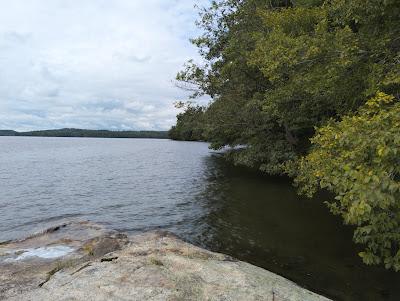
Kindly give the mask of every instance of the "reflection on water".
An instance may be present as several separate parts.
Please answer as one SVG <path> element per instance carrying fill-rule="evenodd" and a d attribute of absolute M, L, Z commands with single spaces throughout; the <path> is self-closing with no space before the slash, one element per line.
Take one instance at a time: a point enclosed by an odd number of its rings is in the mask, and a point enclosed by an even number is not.
<path fill-rule="evenodd" d="M 223 252 L 278 273 L 312 290 L 339 300 L 400 300 L 400 276 L 382 269 L 364 266 L 356 255 L 358 250 L 352 242 L 352 230 L 341 225 L 340 219 L 331 215 L 322 203 L 323 196 L 313 200 L 299 198 L 287 179 L 267 177 L 247 169 L 232 166 L 217 155 L 210 152 L 206 143 L 184 142 L 150 139 L 111 139 L 0 137 L 0 241 L 23 237 L 33 232 L 70 219 L 90 220 L 110 228 L 135 233 L 155 229 L 169 230 L 194 243 L 212 250 Z"/>
<path fill-rule="evenodd" d="M 357 255 L 358 249 L 352 242 L 352 232 L 350 228 L 342 226 L 340 219 L 331 215 L 322 203 L 327 196 L 321 195 L 312 200 L 299 197 L 287 179 L 267 177 L 244 168 L 234 167 L 216 155 L 205 159 L 207 178 L 207 188 L 197 198 L 207 213 L 194 226 L 199 232 L 190 239 L 194 242 L 210 249 L 229 254 L 282 275 L 306 287 L 339 300 L 400 300 L 400 275 L 378 268 L 364 266 Z"/>

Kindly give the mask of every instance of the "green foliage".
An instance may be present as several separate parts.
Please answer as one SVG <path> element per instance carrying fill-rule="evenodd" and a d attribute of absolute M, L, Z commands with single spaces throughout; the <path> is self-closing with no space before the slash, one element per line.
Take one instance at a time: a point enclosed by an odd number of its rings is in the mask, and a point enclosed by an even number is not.
<path fill-rule="evenodd" d="M 318 0 L 288 1 L 236 0 L 212 1 L 211 7 L 200 10 L 199 26 L 204 33 L 192 41 L 198 48 L 204 59 L 203 64 L 197 64 L 190 60 L 176 78 L 183 88 L 193 91 L 193 98 L 205 94 L 212 96 L 213 101 L 202 116 L 203 137 L 211 142 L 213 148 L 244 146 L 240 151 L 230 155 L 235 162 L 259 168 L 270 173 L 283 173 L 282 166 L 288 160 L 306 153 L 309 146 L 309 138 L 313 135 L 315 126 L 320 126 L 330 119 L 356 110 L 366 97 L 373 95 L 378 89 L 395 95 L 399 89 L 399 42 L 396 37 L 399 33 L 396 11 L 399 5 L 392 1 L 386 1 L 384 5 L 379 5 L 374 0 L 354 2 L 336 0 L 324 3 Z"/>
<path fill-rule="evenodd" d="M 355 242 L 365 244 L 367 249 L 359 254 L 367 264 L 377 264 L 383 262 L 387 268 L 393 268 L 400 271 L 400 101 L 394 101 L 394 97 L 383 93 L 379 93 L 360 108 L 357 114 L 352 116 L 346 116 L 339 122 L 332 121 L 317 130 L 316 134 L 312 139 L 313 147 L 310 153 L 297 163 L 296 177 L 295 181 L 301 188 L 302 192 L 311 195 L 319 188 L 324 188 L 334 192 L 336 196 L 335 200 L 328 202 L 329 207 L 334 214 L 342 215 L 345 223 L 356 226 L 354 237 Z M 293 172 L 294 166 L 289 164 L 288 168 Z"/>
<path fill-rule="evenodd" d="M 316 153 L 321 145 L 315 141 L 311 149 L 310 139 L 315 135 L 315 128 L 334 126 L 343 119 L 360 117 L 357 126 L 361 129 L 372 126 L 367 116 L 385 119 L 384 114 L 393 114 L 397 105 L 379 108 L 382 112 L 368 113 L 363 101 L 372 97 L 379 91 L 393 96 L 393 103 L 400 97 L 400 1 L 396 0 L 290 0 L 286 1 L 272 0 L 221 0 L 212 2 L 211 7 L 201 9 L 198 24 L 204 33 L 192 41 L 198 48 L 203 60 L 199 63 L 190 60 L 177 76 L 181 86 L 192 91 L 194 97 L 206 94 L 212 96 L 212 102 L 199 113 L 188 111 L 186 116 L 178 116 L 178 125 L 171 130 L 171 137 L 179 139 L 204 139 L 210 142 L 212 149 L 233 148 L 226 155 L 236 163 L 254 167 L 271 174 L 283 174 L 288 172 L 302 182 L 310 194 L 321 186 L 335 192 L 342 191 L 341 185 L 353 185 L 349 177 L 344 177 L 343 182 L 333 181 L 323 185 L 319 182 L 313 183 L 310 177 L 302 181 L 302 169 L 288 168 L 288 162 L 305 162 L 303 158 Z M 366 230 L 360 226 L 355 232 L 355 241 L 366 244 L 367 250 L 362 255 L 365 262 L 372 263 L 383 261 L 387 267 L 398 269 L 398 259 L 393 252 L 398 249 L 395 231 L 400 218 L 396 212 L 394 199 L 398 199 L 397 192 L 390 190 L 384 192 L 385 198 L 392 198 L 393 213 L 389 214 L 385 208 L 365 207 L 372 212 L 369 220 L 363 220 L 360 225 L 373 225 L 378 228 Z M 362 132 L 353 147 L 361 152 L 360 157 L 354 159 L 359 165 L 348 165 L 348 173 L 359 173 L 357 166 L 369 166 L 371 156 L 362 145 L 368 144 L 366 132 Z M 382 138 L 395 133 L 385 123 L 370 129 L 373 133 Z M 346 208 L 334 210 L 333 204 L 330 209 L 342 215 L 347 223 L 358 225 L 358 219 L 346 214 Z M 375 168 L 390 174 L 389 164 L 374 160 Z M 375 194 L 380 190 L 371 190 L 365 185 L 357 188 L 359 192 Z M 320 164 L 328 168 L 332 163 L 334 157 L 321 160 Z M 337 145 L 337 151 L 347 151 L 344 145 Z M 387 97 L 380 93 L 375 100 Z M 315 139 L 321 135 L 320 129 Z M 193 131 L 200 134 L 192 135 Z"/>
<path fill-rule="evenodd" d="M 203 122 L 204 108 L 200 106 L 195 106 L 190 103 L 186 104 L 180 103 L 176 106 L 181 108 L 183 107 L 185 108 L 184 112 L 177 115 L 177 121 L 176 125 L 171 128 L 168 134 L 171 139 L 177 140 L 196 141 L 200 141 L 204 140 L 203 130 Z"/>

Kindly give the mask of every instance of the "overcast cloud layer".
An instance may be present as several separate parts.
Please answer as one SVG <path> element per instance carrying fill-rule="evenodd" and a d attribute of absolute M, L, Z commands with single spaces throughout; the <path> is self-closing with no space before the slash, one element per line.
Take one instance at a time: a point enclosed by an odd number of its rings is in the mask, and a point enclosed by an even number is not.
<path fill-rule="evenodd" d="M 168 129 L 175 121 L 176 111 L 172 104 L 176 99 L 184 97 L 185 93 L 174 87 L 172 80 L 185 61 L 198 55 L 195 48 L 188 43 L 188 38 L 196 35 L 194 22 L 197 17 L 197 12 L 193 5 L 209 1 L 177 0 L 13 0 L 0 0 L 0 129 L 33 130 L 69 127 L 95 129 L 126 130 L 130 129 L 155 130 Z"/>

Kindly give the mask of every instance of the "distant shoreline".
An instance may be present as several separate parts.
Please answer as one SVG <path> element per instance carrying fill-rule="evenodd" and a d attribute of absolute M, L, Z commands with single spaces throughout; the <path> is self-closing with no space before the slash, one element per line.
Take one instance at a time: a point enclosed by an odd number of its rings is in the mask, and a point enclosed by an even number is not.
<path fill-rule="evenodd" d="M 100 130 L 74 129 L 76 128 L 62 128 L 64 129 L 46 130 L 30 131 L 24 132 L 20 132 L 12 130 L 0 130 L 0 136 L 14 136 L 37 137 L 73 137 L 77 138 L 81 137 L 90 138 L 146 138 L 165 139 L 169 139 L 168 135 L 168 131 L 122 131 Z"/>

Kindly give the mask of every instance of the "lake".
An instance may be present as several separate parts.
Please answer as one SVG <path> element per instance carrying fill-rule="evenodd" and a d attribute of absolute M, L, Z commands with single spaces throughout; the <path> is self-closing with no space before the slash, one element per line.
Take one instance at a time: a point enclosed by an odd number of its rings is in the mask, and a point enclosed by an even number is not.
<path fill-rule="evenodd" d="M 270 270 L 292 280 L 305 287 L 338 300 L 400 300 L 400 275 L 380 268 L 364 266 L 356 254 L 360 248 L 352 243 L 352 228 L 342 226 L 340 218 L 331 215 L 322 202 L 331 196 L 322 194 L 311 200 L 299 197 L 288 179 L 269 177 L 248 169 L 232 166 L 217 153 L 210 151 L 207 143 L 149 139 L 41 138 L 37 137 L 0 137 L 0 241 L 25 237 L 30 234 L 66 220 L 91 220 L 112 229 L 134 233 L 157 229 L 168 230 L 197 245 L 233 256 Z"/>

